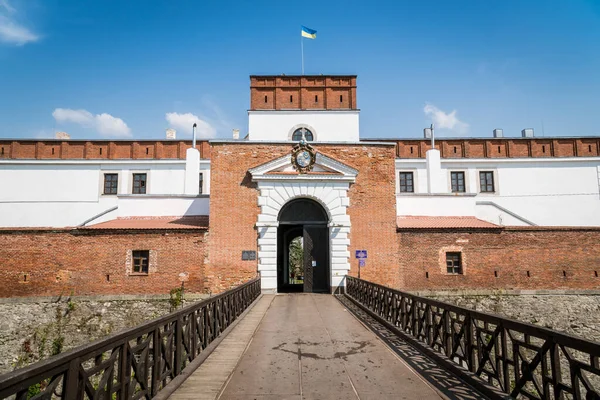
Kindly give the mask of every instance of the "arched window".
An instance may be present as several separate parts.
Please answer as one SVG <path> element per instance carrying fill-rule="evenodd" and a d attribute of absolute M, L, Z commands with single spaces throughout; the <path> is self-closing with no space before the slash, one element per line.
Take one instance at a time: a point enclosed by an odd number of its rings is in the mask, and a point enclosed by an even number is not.
<path fill-rule="evenodd" d="M 300 141 L 302 138 L 302 133 L 304 132 L 305 137 L 306 141 L 312 141 L 314 140 L 313 135 L 311 131 L 305 128 L 300 128 L 295 130 L 292 136 L 292 141 Z"/>

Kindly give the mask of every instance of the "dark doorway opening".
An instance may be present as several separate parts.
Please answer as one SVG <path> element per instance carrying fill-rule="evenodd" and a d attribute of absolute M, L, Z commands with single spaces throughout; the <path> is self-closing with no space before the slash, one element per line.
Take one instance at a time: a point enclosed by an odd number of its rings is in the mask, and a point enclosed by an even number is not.
<path fill-rule="evenodd" d="M 278 280 L 278 292 L 305 292 L 330 293 L 330 266 L 328 218 L 324 208 L 313 200 L 301 198 L 293 200 L 286 204 L 279 213 L 277 274 Z"/>

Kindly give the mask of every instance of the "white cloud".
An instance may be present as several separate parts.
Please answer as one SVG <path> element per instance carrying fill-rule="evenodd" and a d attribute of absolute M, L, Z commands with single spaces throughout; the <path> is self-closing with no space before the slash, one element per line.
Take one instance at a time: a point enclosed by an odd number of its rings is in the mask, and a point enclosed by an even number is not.
<path fill-rule="evenodd" d="M 39 36 L 18 22 L 15 18 L 17 11 L 14 7 L 13 8 L 7 0 L 0 0 L 0 41 L 17 45 L 17 46 L 21 46 L 27 43 L 39 40 Z"/>
<path fill-rule="evenodd" d="M 83 109 L 77 110 L 70 109 L 56 108 L 52 114 L 57 122 L 72 122 L 81 125 L 91 126 L 94 122 L 94 116 L 89 112 Z"/>
<path fill-rule="evenodd" d="M 446 129 L 452 131 L 461 135 L 467 135 L 469 128 L 469 124 L 459 120 L 456 115 L 457 111 L 455 109 L 451 112 L 447 113 L 442 110 L 431 104 L 426 104 L 423 110 L 426 116 L 430 117 L 434 124 L 436 129 Z"/>
<path fill-rule="evenodd" d="M 190 134 L 192 133 L 192 127 L 195 122 L 197 125 L 197 132 L 198 138 L 213 138 L 216 134 L 216 130 L 210 123 L 191 113 L 186 113 L 182 114 L 174 112 L 164 114 L 166 119 L 172 128 Z"/>
<path fill-rule="evenodd" d="M 131 136 L 131 130 L 123 120 L 106 113 L 95 116 L 97 130 L 104 136 L 115 136 L 113 137 L 127 136 L 125 137 Z"/>
<path fill-rule="evenodd" d="M 106 113 L 94 115 L 88 111 L 83 109 L 76 110 L 70 109 L 56 108 L 52 114 L 56 121 L 60 123 L 74 123 L 89 128 L 93 128 L 103 136 L 112 137 L 131 137 L 131 130 L 123 120 Z"/>

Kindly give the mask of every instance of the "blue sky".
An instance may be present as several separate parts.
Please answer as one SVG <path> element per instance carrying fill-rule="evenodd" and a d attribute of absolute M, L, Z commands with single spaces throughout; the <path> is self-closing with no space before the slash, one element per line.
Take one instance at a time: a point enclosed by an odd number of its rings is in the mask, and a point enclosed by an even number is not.
<path fill-rule="evenodd" d="M 600 0 L 565 0 L 343 1 L 162 1 L 0 0 L 0 137 L 53 137 L 55 131 L 66 131 L 74 138 L 163 138 L 165 128 L 175 127 L 180 138 L 188 134 L 190 122 L 198 117 L 203 137 L 230 137 L 232 127 L 246 133 L 249 101 L 249 74 L 300 74 L 300 24 L 318 31 L 316 40 L 305 40 L 305 73 L 310 74 L 358 74 L 358 105 L 361 110 L 361 137 L 421 137 L 423 128 L 435 121 L 438 136 L 490 136 L 493 128 L 503 128 L 506 136 L 518 136 L 523 128 L 534 128 L 538 136 L 600 135 L 600 125 L 593 119 L 600 111 Z"/>

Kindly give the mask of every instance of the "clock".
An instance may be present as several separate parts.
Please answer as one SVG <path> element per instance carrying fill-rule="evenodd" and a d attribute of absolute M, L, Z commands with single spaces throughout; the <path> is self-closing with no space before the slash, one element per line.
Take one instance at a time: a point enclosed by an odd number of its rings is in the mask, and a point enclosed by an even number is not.
<path fill-rule="evenodd" d="M 310 165 L 311 161 L 311 154 L 306 150 L 301 150 L 296 156 L 296 163 L 301 167 L 307 167 Z"/>
<path fill-rule="evenodd" d="M 297 171 L 302 174 L 306 173 L 312 170 L 314 164 L 316 160 L 316 151 L 310 145 L 305 142 L 300 142 L 293 148 L 291 156 L 291 160 L 292 164 Z"/>

